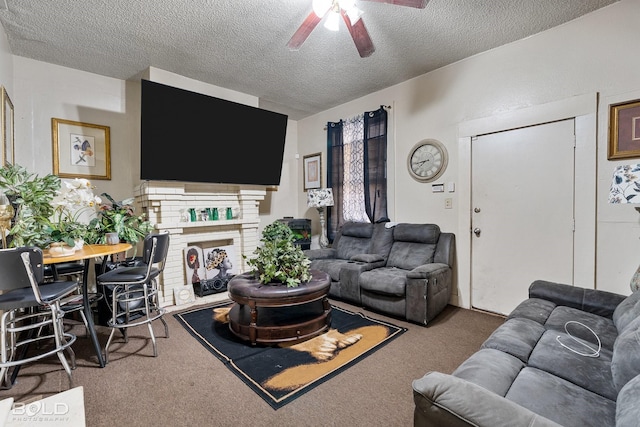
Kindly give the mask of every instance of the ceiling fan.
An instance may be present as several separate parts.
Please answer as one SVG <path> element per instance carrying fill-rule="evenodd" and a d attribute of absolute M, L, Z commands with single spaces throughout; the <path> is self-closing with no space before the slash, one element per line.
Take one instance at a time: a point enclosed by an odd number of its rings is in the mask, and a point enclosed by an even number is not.
<path fill-rule="evenodd" d="M 376 50 L 361 17 L 363 12 L 355 6 L 356 0 L 313 0 L 313 10 L 307 17 L 294 34 L 287 44 L 290 50 L 298 50 L 316 26 L 326 15 L 325 27 L 336 32 L 339 26 L 339 18 L 342 17 L 361 57 L 368 57 Z M 417 8 L 421 9 L 425 8 L 429 0 L 364 0 L 367 1 Z"/>

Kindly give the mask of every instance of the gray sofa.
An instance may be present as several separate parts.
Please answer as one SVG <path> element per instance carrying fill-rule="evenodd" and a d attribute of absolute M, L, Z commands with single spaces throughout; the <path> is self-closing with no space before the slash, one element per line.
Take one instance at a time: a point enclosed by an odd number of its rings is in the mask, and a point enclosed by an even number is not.
<path fill-rule="evenodd" d="M 348 222 L 341 227 L 331 248 L 306 250 L 305 254 L 311 259 L 311 269 L 325 271 L 331 278 L 330 296 L 383 313 L 425 325 L 443 310 L 449 302 L 452 288 L 452 269 L 455 256 L 455 239 L 453 233 L 442 233 L 436 224 L 381 223 L 374 224 Z"/>
<path fill-rule="evenodd" d="M 516 307 L 504 323 L 483 343 L 480 349 L 464 362 L 450 375 L 432 371 L 413 382 L 414 426 L 550 426 L 599 427 L 612 426 L 627 427 L 640 425 L 640 291 L 627 296 L 544 281 L 534 281 L 529 289 L 529 298 Z"/>

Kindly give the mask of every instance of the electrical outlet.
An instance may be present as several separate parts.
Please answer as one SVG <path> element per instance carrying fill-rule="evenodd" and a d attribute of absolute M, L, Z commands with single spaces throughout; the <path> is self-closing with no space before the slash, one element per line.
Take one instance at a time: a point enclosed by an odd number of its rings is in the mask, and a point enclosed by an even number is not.
<path fill-rule="evenodd" d="M 445 201 L 445 209 L 452 209 L 452 198 L 446 198 Z"/>

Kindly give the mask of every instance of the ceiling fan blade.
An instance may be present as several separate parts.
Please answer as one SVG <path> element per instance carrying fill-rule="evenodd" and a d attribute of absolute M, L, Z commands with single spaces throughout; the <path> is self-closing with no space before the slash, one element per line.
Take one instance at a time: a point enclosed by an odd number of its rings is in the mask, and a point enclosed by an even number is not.
<path fill-rule="evenodd" d="M 374 2 L 391 4 L 400 6 L 404 6 L 422 9 L 425 8 L 429 0 L 364 0 L 367 1 Z"/>
<path fill-rule="evenodd" d="M 312 11 L 307 17 L 290 39 L 287 45 L 290 50 L 298 50 L 316 26 L 321 21 L 322 17 L 319 17 Z"/>
<path fill-rule="evenodd" d="M 344 10 L 341 10 L 341 14 L 359 53 L 360 57 L 369 57 L 375 50 L 373 43 L 361 17 L 356 23 L 352 25 L 350 19 Z"/>

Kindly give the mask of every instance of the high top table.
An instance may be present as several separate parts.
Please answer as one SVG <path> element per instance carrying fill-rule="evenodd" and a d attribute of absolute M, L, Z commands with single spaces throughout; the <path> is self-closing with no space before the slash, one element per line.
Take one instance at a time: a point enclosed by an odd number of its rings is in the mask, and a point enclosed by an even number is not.
<path fill-rule="evenodd" d="M 88 280 L 90 264 L 91 259 L 103 257 L 110 255 L 127 251 L 133 247 L 128 243 L 120 243 L 112 245 L 96 244 L 84 245 L 82 249 L 76 250 L 74 254 L 68 256 L 52 257 L 48 254 L 48 251 L 43 251 L 45 265 L 51 264 L 84 260 L 84 265 L 82 281 L 83 310 L 87 321 L 87 328 L 93 343 L 100 367 L 104 367 L 105 364 L 100 344 L 95 329 L 88 293 Z"/>
<path fill-rule="evenodd" d="M 260 344 L 271 345 L 279 343 L 306 340 L 325 332 L 331 327 L 331 307 L 328 301 L 328 292 L 330 288 L 330 279 L 327 273 L 311 269 L 312 279 L 295 287 L 288 287 L 283 284 L 262 284 L 253 278 L 253 273 L 246 273 L 234 276 L 228 283 L 228 295 L 235 303 L 229 313 L 229 327 L 232 333 L 253 345 Z"/>

